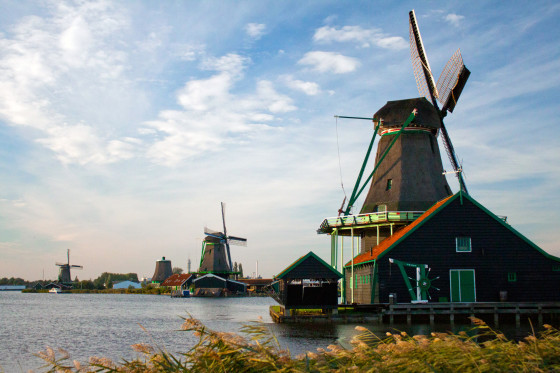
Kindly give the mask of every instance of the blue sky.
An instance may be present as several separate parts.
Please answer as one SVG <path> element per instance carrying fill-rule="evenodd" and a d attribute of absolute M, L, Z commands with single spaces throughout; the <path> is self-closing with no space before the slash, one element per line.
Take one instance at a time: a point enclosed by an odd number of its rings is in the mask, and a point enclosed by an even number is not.
<path fill-rule="evenodd" d="M 511 225 L 551 254 L 560 255 L 559 217 L 560 160 L 558 115 L 560 91 L 560 52 L 558 47 L 560 4 L 552 1 L 514 2 L 438 2 L 242 1 L 124 2 L 0 1 L 0 277 L 54 278 L 68 247 L 74 263 L 84 265 L 84 271 L 74 272 L 81 279 L 97 277 L 101 272 L 136 272 L 141 276 L 152 276 L 156 259 L 165 256 L 184 269 L 189 257 L 197 268 L 204 226 L 221 229 L 220 200 L 227 203 L 228 232 L 249 238 L 248 247 L 233 247 L 233 260 L 243 263 L 246 275 L 254 271 L 257 259 L 262 276 L 275 275 L 300 256 L 312 250 L 324 258 L 329 258 L 329 238 L 314 233 L 324 217 L 334 216 L 343 199 L 340 175 L 349 194 L 373 132 L 369 122 L 338 120 L 339 163 L 335 115 L 370 116 L 389 100 L 418 97 L 408 49 L 408 11 L 414 8 L 435 78 L 458 47 L 472 74 L 455 111 L 445 122 L 464 169 L 470 194 L 497 215 L 507 215 Z M 448 176 L 452 190 L 457 191 L 457 181 Z M 443 151 L 444 168 L 451 169 Z"/>

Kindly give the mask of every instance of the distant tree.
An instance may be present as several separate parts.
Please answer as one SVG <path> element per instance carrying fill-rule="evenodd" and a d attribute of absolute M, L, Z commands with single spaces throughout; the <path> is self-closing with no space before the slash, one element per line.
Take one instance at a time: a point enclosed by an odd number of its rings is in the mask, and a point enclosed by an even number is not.
<path fill-rule="evenodd" d="M 245 277 L 243 275 L 243 270 L 242 265 L 240 262 L 238 266 L 239 270 L 239 277 L 241 278 Z"/>
<path fill-rule="evenodd" d="M 183 273 L 183 269 L 179 267 L 173 267 L 172 272 L 174 274 L 181 274 Z"/>
<path fill-rule="evenodd" d="M 113 288 L 113 284 L 111 275 L 110 275 L 106 278 L 105 287 L 109 289 Z"/>
<path fill-rule="evenodd" d="M 234 262 L 233 271 L 233 272 L 237 273 L 235 272 L 238 272 L 238 263 L 236 262 Z"/>
<path fill-rule="evenodd" d="M 74 282 L 79 283 L 79 280 L 77 276 L 76 275 Z"/>
<path fill-rule="evenodd" d="M 125 281 L 127 280 L 135 282 L 139 282 L 138 279 L 138 275 L 135 273 L 125 273 L 127 274 L 113 273 L 103 272 L 98 278 L 94 280 L 97 288 L 99 284 L 106 284 L 107 282 L 107 278 L 110 277 L 112 282 L 113 281 Z"/>
<path fill-rule="evenodd" d="M 93 281 L 89 280 L 82 280 L 84 281 L 80 281 L 79 286 L 82 289 L 87 289 L 92 290 L 96 288 Z"/>

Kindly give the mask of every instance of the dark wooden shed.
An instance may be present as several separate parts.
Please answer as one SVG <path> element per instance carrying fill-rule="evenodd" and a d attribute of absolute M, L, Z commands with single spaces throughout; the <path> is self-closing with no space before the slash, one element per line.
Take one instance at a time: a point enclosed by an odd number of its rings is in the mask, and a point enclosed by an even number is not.
<path fill-rule="evenodd" d="M 345 265 L 345 280 L 346 302 L 367 303 L 389 302 L 391 295 L 400 302 L 422 301 L 427 302 L 535 302 L 560 301 L 560 259 L 544 251 L 508 224 L 506 218 L 495 215 L 467 194 L 460 192 L 437 203 L 412 223 L 398 231 L 368 251 L 357 256 Z"/>
<path fill-rule="evenodd" d="M 308 254 L 300 258 L 275 277 L 276 282 L 274 287 L 274 298 L 287 309 L 310 308 L 330 309 L 338 307 L 338 282 L 342 275 L 311 251 Z"/>

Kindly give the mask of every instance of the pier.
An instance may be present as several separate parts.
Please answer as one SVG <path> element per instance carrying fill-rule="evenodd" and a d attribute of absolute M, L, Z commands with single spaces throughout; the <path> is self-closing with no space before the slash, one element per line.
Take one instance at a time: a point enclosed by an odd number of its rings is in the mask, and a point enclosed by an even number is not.
<path fill-rule="evenodd" d="M 519 303 L 515 302 L 479 302 L 475 303 L 411 303 L 355 305 L 339 305 L 338 309 L 327 310 L 291 309 L 286 310 L 283 306 L 270 306 L 270 314 L 275 323 L 375 323 L 391 325 L 395 323 L 406 323 L 410 325 L 417 323 L 448 323 L 452 324 L 469 322 L 470 317 L 480 318 L 495 327 L 499 327 L 500 323 L 514 324 L 518 327 L 530 319 L 533 324 L 543 325 L 545 323 L 558 324 L 560 312 L 560 302 Z"/>

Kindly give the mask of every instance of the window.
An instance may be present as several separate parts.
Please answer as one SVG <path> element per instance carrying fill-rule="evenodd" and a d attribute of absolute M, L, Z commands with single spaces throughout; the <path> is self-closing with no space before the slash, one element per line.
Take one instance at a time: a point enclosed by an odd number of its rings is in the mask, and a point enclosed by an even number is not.
<path fill-rule="evenodd" d="M 456 237 L 456 252 L 470 252 L 472 251 L 471 244 L 471 238 L 469 237 Z"/>
<path fill-rule="evenodd" d="M 516 272 L 509 272 L 508 275 L 508 282 L 516 282 L 517 280 Z"/>
<path fill-rule="evenodd" d="M 387 181 L 386 190 L 389 191 L 392 187 L 392 179 L 388 179 Z"/>

